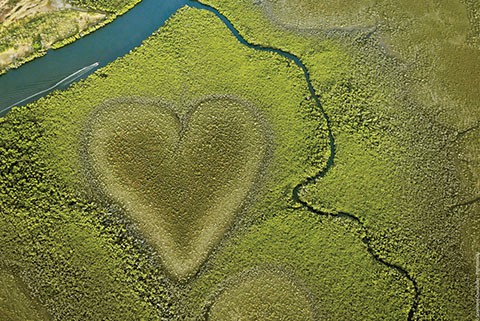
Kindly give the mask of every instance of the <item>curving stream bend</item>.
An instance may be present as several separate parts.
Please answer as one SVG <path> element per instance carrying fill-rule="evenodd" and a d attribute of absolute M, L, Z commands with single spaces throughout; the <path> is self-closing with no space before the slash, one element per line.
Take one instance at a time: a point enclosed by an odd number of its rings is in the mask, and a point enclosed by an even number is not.
<path fill-rule="evenodd" d="M 310 73 L 300 58 L 289 52 L 276 48 L 269 47 L 258 44 L 254 44 L 247 42 L 239 32 L 228 19 L 215 8 L 203 4 L 198 7 L 214 13 L 218 17 L 220 18 L 238 40 L 243 44 L 250 48 L 257 50 L 270 52 L 278 54 L 294 62 L 302 70 L 310 93 L 314 100 L 317 107 L 320 111 L 326 121 L 328 133 L 330 154 L 326 164 L 315 176 L 309 177 L 296 185 L 292 192 L 292 199 L 306 210 L 318 215 L 342 217 L 357 222 L 367 233 L 368 231 L 361 220 L 356 216 L 352 214 L 343 212 L 333 214 L 316 209 L 306 201 L 301 198 L 300 193 L 303 188 L 310 184 L 314 183 L 319 179 L 325 176 L 332 167 L 334 163 L 336 150 L 335 139 L 330 120 L 324 109 L 319 97 L 316 93 L 310 78 Z M 368 251 L 376 261 L 388 267 L 396 270 L 413 284 L 414 290 L 414 296 L 412 304 L 408 314 L 408 321 L 413 320 L 414 315 L 418 307 L 419 290 L 417 282 L 410 274 L 410 273 L 400 266 L 386 261 L 378 255 L 372 247 L 368 236 L 364 236 L 362 240 L 366 245 Z"/>
<path fill-rule="evenodd" d="M 63 88 L 72 82 L 65 83 L 57 79 L 69 79 L 74 75 L 83 72 L 73 80 L 80 80 L 93 72 L 95 68 L 103 66 L 121 56 L 137 46 L 154 31 L 158 29 L 168 18 L 182 6 L 187 5 L 212 12 L 221 20 L 241 44 L 255 50 L 275 53 L 292 61 L 302 70 L 310 93 L 314 100 L 317 107 L 326 120 L 328 133 L 330 154 L 325 166 L 316 175 L 306 178 L 295 186 L 292 192 L 292 199 L 306 210 L 318 215 L 341 217 L 355 222 L 368 232 L 362 221 L 355 215 L 343 212 L 337 213 L 329 213 L 316 209 L 306 201 L 301 198 L 300 193 L 304 187 L 315 182 L 326 175 L 333 165 L 336 151 L 335 139 L 330 121 L 311 82 L 310 73 L 300 58 L 284 50 L 247 42 L 244 38 L 228 19 L 215 8 L 201 3 L 196 0 L 173 0 L 165 1 L 145 0 L 121 17 L 117 18 L 114 22 L 88 36 L 77 41 L 73 44 L 50 53 L 46 56 L 35 60 L 16 70 L 11 71 L 0 77 L 0 117 L 6 113 L 11 107 L 28 103 L 58 88 Z M 99 40 L 92 35 L 103 37 L 108 36 L 115 28 L 123 30 L 121 24 L 126 25 L 127 30 L 135 30 L 138 24 L 132 23 L 135 19 L 135 14 L 140 15 L 152 14 L 153 9 L 153 15 L 159 15 L 137 34 L 134 40 L 116 47 L 110 52 L 104 53 L 100 48 L 98 52 L 104 55 L 100 58 L 91 54 L 86 57 L 82 57 L 85 61 L 76 61 L 70 60 L 70 66 L 60 71 L 53 69 L 60 66 L 56 60 L 60 57 L 64 59 L 75 59 L 76 51 L 91 51 L 89 45 Z M 408 314 L 408 321 L 412 321 L 418 306 L 419 290 L 417 282 L 405 269 L 398 265 L 387 261 L 379 256 L 372 247 L 368 236 L 364 236 L 362 240 L 366 245 L 368 251 L 376 261 L 388 267 L 396 270 L 413 284 L 414 290 L 414 298 Z M 32 72 L 41 73 L 45 71 L 50 71 L 54 74 L 40 75 L 44 78 L 36 79 L 27 84 L 33 92 L 23 88 L 25 78 L 31 79 Z M 40 90 L 39 84 L 47 85 L 47 89 Z M 88 48 L 79 49 L 83 45 Z M 144 23 L 146 19 L 141 19 Z"/>

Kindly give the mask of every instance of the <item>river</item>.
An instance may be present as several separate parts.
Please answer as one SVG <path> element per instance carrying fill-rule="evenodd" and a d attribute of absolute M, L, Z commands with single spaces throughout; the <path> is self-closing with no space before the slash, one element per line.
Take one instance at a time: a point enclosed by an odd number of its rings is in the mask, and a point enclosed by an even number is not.
<path fill-rule="evenodd" d="M 0 117 L 13 107 L 27 104 L 43 96 L 56 89 L 65 89 L 73 82 L 85 78 L 95 70 L 106 65 L 119 57 L 123 56 L 138 46 L 155 31 L 159 29 L 171 15 L 184 6 L 201 7 L 200 3 L 190 0 L 144 0 L 126 13 L 100 29 L 68 45 L 56 50 L 49 50 L 46 55 L 27 63 L 0 76 Z"/>
<path fill-rule="evenodd" d="M 110 24 L 79 40 L 70 45 L 51 51 L 46 55 L 7 73 L 0 77 L 0 116 L 8 111 L 12 105 L 22 105 L 35 100 L 53 90 L 65 88 L 74 81 L 84 78 L 98 68 L 103 66 L 126 54 L 131 50 L 139 46 L 141 42 L 162 26 L 167 19 L 180 8 L 186 5 L 210 11 L 222 20 L 239 42 L 252 49 L 276 53 L 294 62 L 303 72 L 308 90 L 316 105 L 326 121 L 328 134 L 330 155 L 324 167 L 318 171 L 316 175 L 307 178 L 295 186 L 292 191 L 292 199 L 303 208 L 318 215 L 325 216 L 333 215 L 354 221 L 366 230 L 363 222 L 355 215 L 345 212 L 334 214 L 315 209 L 307 202 L 301 198 L 301 192 L 304 187 L 315 182 L 326 175 L 333 166 L 336 152 L 335 139 L 330 121 L 311 82 L 309 71 L 299 57 L 283 50 L 247 42 L 239 33 L 229 20 L 214 8 L 199 3 L 193 0 L 143 0 L 142 2 Z M 412 320 L 418 308 L 419 290 L 416 280 L 402 267 L 394 263 L 389 262 L 377 254 L 371 246 L 369 238 L 365 236 L 361 239 L 367 246 L 367 250 L 374 259 L 385 266 L 396 270 L 412 283 L 414 290 L 414 298 L 408 314 L 407 320 Z"/>

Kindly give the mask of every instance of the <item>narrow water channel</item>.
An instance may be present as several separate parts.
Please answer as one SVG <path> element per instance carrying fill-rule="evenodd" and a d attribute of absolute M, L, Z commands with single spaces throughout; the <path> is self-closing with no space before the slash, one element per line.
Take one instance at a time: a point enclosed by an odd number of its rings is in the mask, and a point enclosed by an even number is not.
<path fill-rule="evenodd" d="M 309 71 L 300 59 L 296 56 L 283 50 L 247 42 L 227 18 L 216 9 L 193 0 L 143 0 L 142 2 L 110 24 L 79 40 L 65 47 L 51 51 L 45 56 L 37 59 L 5 74 L 0 77 L 0 116 L 4 115 L 13 105 L 24 105 L 46 95 L 52 90 L 65 88 L 73 82 L 86 77 L 98 68 L 103 66 L 126 54 L 131 50 L 139 46 L 141 42 L 162 26 L 168 18 L 180 8 L 186 5 L 210 11 L 216 15 L 242 44 L 252 49 L 276 53 L 294 62 L 303 72 L 308 89 L 317 107 L 323 115 L 327 123 L 329 141 L 330 155 L 325 166 L 314 176 L 307 178 L 296 186 L 292 192 L 292 199 L 305 209 L 318 215 L 328 216 L 333 215 L 354 221 L 366 229 L 360 219 L 355 215 L 348 213 L 331 214 L 317 210 L 301 198 L 301 192 L 304 187 L 316 181 L 327 174 L 334 163 L 336 149 L 335 140 L 329 119 L 311 82 Z M 411 282 L 414 288 L 414 298 L 406 320 L 413 320 L 416 311 L 418 306 L 419 290 L 416 280 L 402 267 L 387 261 L 380 257 L 370 245 L 370 240 L 366 235 L 362 240 L 366 245 L 368 251 L 376 261 L 397 271 Z"/>

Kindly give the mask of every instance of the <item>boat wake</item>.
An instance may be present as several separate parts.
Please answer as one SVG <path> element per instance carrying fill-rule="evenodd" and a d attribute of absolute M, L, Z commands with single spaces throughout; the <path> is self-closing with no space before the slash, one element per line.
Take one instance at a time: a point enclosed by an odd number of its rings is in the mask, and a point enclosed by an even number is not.
<path fill-rule="evenodd" d="M 0 109 L 0 114 L 5 112 L 16 106 L 20 105 L 25 102 L 38 96 L 42 95 L 51 91 L 63 85 L 67 86 L 90 71 L 99 66 L 99 62 L 95 62 L 78 70 L 75 72 L 62 79 L 50 87 L 41 91 L 35 93 L 1 110 Z"/>

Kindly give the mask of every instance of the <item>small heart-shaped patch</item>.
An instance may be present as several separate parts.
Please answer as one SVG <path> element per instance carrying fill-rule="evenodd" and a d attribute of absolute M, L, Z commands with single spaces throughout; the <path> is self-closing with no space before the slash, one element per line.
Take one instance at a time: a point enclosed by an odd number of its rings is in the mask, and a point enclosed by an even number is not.
<path fill-rule="evenodd" d="M 243 273 L 236 278 L 225 283 L 220 289 L 221 291 L 217 294 L 213 305 L 207 307 L 208 321 L 258 320 L 267 321 L 285 320 L 286 321 L 308 321 L 319 320 L 315 315 L 314 306 L 311 301 L 311 296 L 306 287 L 298 283 L 292 274 L 287 274 L 280 270 L 269 270 L 255 269 Z"/>
<path fill-rule="evenodd" d="M 263 124 L 257 112 L 250 106 L 228 97 L 210 97 L 191 107 L 185 116 L 180 117 L 171 106 L 163 102 L 137 98 L 109 101 L 95 111 L 88 126 L 85 149 L 90 170 L 95 178 L 94 182 L 108 198 L 122 205 L 128 214 L 137 222 L 140 229 L 157 249 L 168 272 L 178 279 L 184 279 L 195 273 L 231 225 L 256 181 L 267 150 L 267 142 Z"/>

